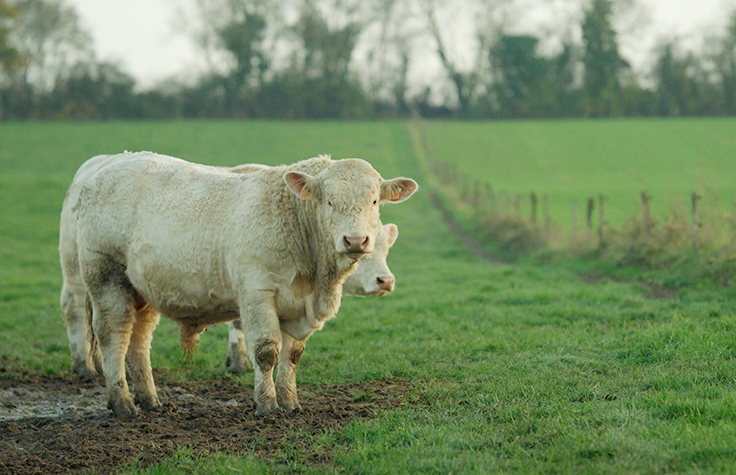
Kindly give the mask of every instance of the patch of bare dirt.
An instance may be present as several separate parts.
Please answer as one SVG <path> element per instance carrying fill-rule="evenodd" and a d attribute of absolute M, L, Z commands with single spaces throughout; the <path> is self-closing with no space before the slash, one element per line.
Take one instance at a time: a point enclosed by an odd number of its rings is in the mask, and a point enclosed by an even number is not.
<path fill-rule="evenodd" d="M 157 387 L 164 406 L 160 411 L 140 414 L 131 419 L 117 419 L 106 407 L 106 399 L 101 381 L 85 382 L 70 377 L 0 371 L 0 473 L 19 474 L 44 474 L 88 471 L 111 473 L 120 465 L 138 460 L 143 467 L 172 455 L 178 447 L 190 447 L 195 453 L 203 455 L 217 451 L 232 453 L 253 453 L 266 457 L 288 445 L 313 450 L 303 434 L 315 435 L 343 426 L 356 419 L 373 417 L 377 411 L 398 406 L 412 383 L 402 380 L 388 380 L 316 387 L 300 386 L 302 412 L 256 417 L 253 410 L 252 389 L 228 380 L 202 380 L 183 383 L 167 382 L 164 375 L 157 375 Z M 314 464 L 330 463 L 332 455 L 328 452 L 314 452 L 309 458 Z"/>

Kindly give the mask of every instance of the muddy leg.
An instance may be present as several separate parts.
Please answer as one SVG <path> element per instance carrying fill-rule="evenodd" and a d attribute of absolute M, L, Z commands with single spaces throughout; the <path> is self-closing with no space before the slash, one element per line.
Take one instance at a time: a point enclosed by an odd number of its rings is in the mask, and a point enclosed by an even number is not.
<path fill-rule="evenodd" d="M 140 405 L 143 410 L 149 411 L 161 406 L 155 387 L 150 360 L 150 349 L 153 332 L 159 321 L 159 314 L 148 307 L 136 312 L 128 354 L 128 360 L 131 380 L 133 384 L 136 402 Z"/>
<path fill-rule="evenodd" d="M 75 285 L 65 282 L 62 289 L 61 302 L 63 317 L 66 325 L 73 371 L 84 379 L 93 379 L 97 374 L 91 342 L 93 336 L 88 331 L 86 321 L 86 288 L 82 285 Z"/>
<path fill-rule="evenodd" d="M 227 371 L 236 374 L 250 370 L 251 367 L 248 361 L 247 350 L 240 320 L 236 320 L 227 324 L 229 332 L 227 357 L 226 362 Z"/>
<path fill-rule="evenodd" d="M 125 359 L 130 341 L 135 318 L 133 304 L 133 290 L 125 275 L 124 267 L 109 259 L 103 257 L 83 264 L 84 279 L 90 294 L 93 315 L 92 326 L 100 348 L 109 404 L 112 410 L 119 416 L 133 416 L 136 410 L 126 382 Z"/>
<path fill-rule="evenodd" d="M 275 300 L 273 292 L 263 291 L 257 291 L 250 294 L 241 306 L 241 320 L 249 356 L 253 362 L 255 383 L 254 392 L 255 409 L 257 415 L 265 414 L 279 410 L 273 379 L 273 370 L 276 364 L 282 343 L 279 322 L 275 310 Z"/>
<path fill-rule="evenodd" d="M 104 305 L 99 305 L 93 302 L 94 315 L 93 319 L 94 331 L 100 345 L 103 371 L 105 378 L 109 407 L 119 416 L 130 416 L 136 414 L 134 403 L 129 391 L 126 379 L 125 362 L 125 357 L 130 341 L 133 324 L 133 318 L 131 312 L 125 314 L 113 313 Z"/>
<path fill-rule="evenodd" d="M 282 350 L 279 356 L 276 381 L 276 390 L 279 406 L 289 412 L 296 410 L 301 410 L 301 406 L 298 401 L 296 382 L 296 372 L 298 363 L 305 349 L 306 340 L 302 341 L 296 340 L 286 333 L 282 333 L 282 339 L 283 343 Z"/>

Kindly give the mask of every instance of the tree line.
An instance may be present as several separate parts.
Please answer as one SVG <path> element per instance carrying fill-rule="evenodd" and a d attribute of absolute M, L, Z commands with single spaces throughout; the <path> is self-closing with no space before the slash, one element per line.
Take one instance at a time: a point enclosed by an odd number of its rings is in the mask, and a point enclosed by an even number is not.
<path fill-rule="evenodd" d="M 531 2 L 522 0 L 187 0 L 178 11 L 180 30 L 196 44 L 206 70 L 185 80 L 168 80 L 141 92 L 134 78 L 118 65 L 97 60 L 90 34 L 81 25 L 77 12 L 62 0 L 0 0 L 0 119 L 231 118 L 339 119 L 348 118 L 408 117 L 509 118 L 732 115 L 736 113 L 736 10 L 732 11 L 725 31 L 713 33 L 697 51 L 675 37 L 661 41 L 650 55 L 655 58 L 647 72 L 635 72 L 619 47 L 622 25 L 637 23 L 635 0 L 559 0 L 536 3 L 571 14 L 541 34 L 515 33 L 513 27 Z"/>

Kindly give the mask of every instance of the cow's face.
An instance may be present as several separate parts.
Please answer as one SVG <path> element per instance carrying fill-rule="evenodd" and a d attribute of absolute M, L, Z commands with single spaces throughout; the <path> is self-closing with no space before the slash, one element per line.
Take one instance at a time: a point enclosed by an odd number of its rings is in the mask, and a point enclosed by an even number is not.
<path fill-rule="evenodd" d="M 389 250 L 398 237 L 398 227 L 394 224 L 387 224 L 381 227 L 376 238 L 374 249 L 372 253 L 362 258 L 359 262 L 356 271 L 347 278 L 343 287 L 343 293 L 347 295 L 360 296 L 382 296 L 386 295 L 394 290 L 395 277 L 391 272 L 386 261 Z"/>
<path fill-rule="evenodd" d="M 379 205 L 386 202 L 399 202 L 409 198 L 417 188 L 417 183 L 407 177 L 384 181 L 368 162 L 358 159 L 337 160 L 314 177 L 301 172 L 286 172 L 284 178 L 289 187 L 304 200 L 314 200 L 318 221 L 322 235 L 331 240 L 337 253 L 356 259 L 373 251 L 376 236 L 381 226 L 379 219 Z"/>

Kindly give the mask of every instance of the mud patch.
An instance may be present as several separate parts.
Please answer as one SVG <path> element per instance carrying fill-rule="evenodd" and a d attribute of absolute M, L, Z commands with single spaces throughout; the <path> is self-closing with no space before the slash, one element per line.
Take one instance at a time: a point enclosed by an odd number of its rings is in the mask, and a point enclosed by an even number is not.
<path fill-rule="evenodd" d="M 316 387 L 300 386 L 300 401 L 304 410 L 298 413 L 256 417 L 253 410 L 252 389 L 228 380 L 208 380 L 174 384 L 158 373 L 157 378 L 159 394 L 164 405 L 160 412 L 140 413 L 133 419 L 123 420 L 115 418 L 107 408 L 102 382 L 80 382 L 71 377 L 4 373 L 0 378 L 0 473 L 27 474 L 43 474 L 88 471 L 111 474 L 119 465 L 136 461 L 143 467 L 170 456 L 180 447 L 190 447 L 196 454 L 205 455 L 216 451 L 257 454 L 265 458 L 287 447 L 298 447 L 307 453 L 314 450 L 305 434 L 313 436 L 341 427 L 355 419 L 373 417 L 378 411 L 398 406 L 411 386 L 410 381 L 388 380 Z M 308 461 L 317 464 L 331 463 L 332 455 L 328 452 L 312 452 Z"/>

